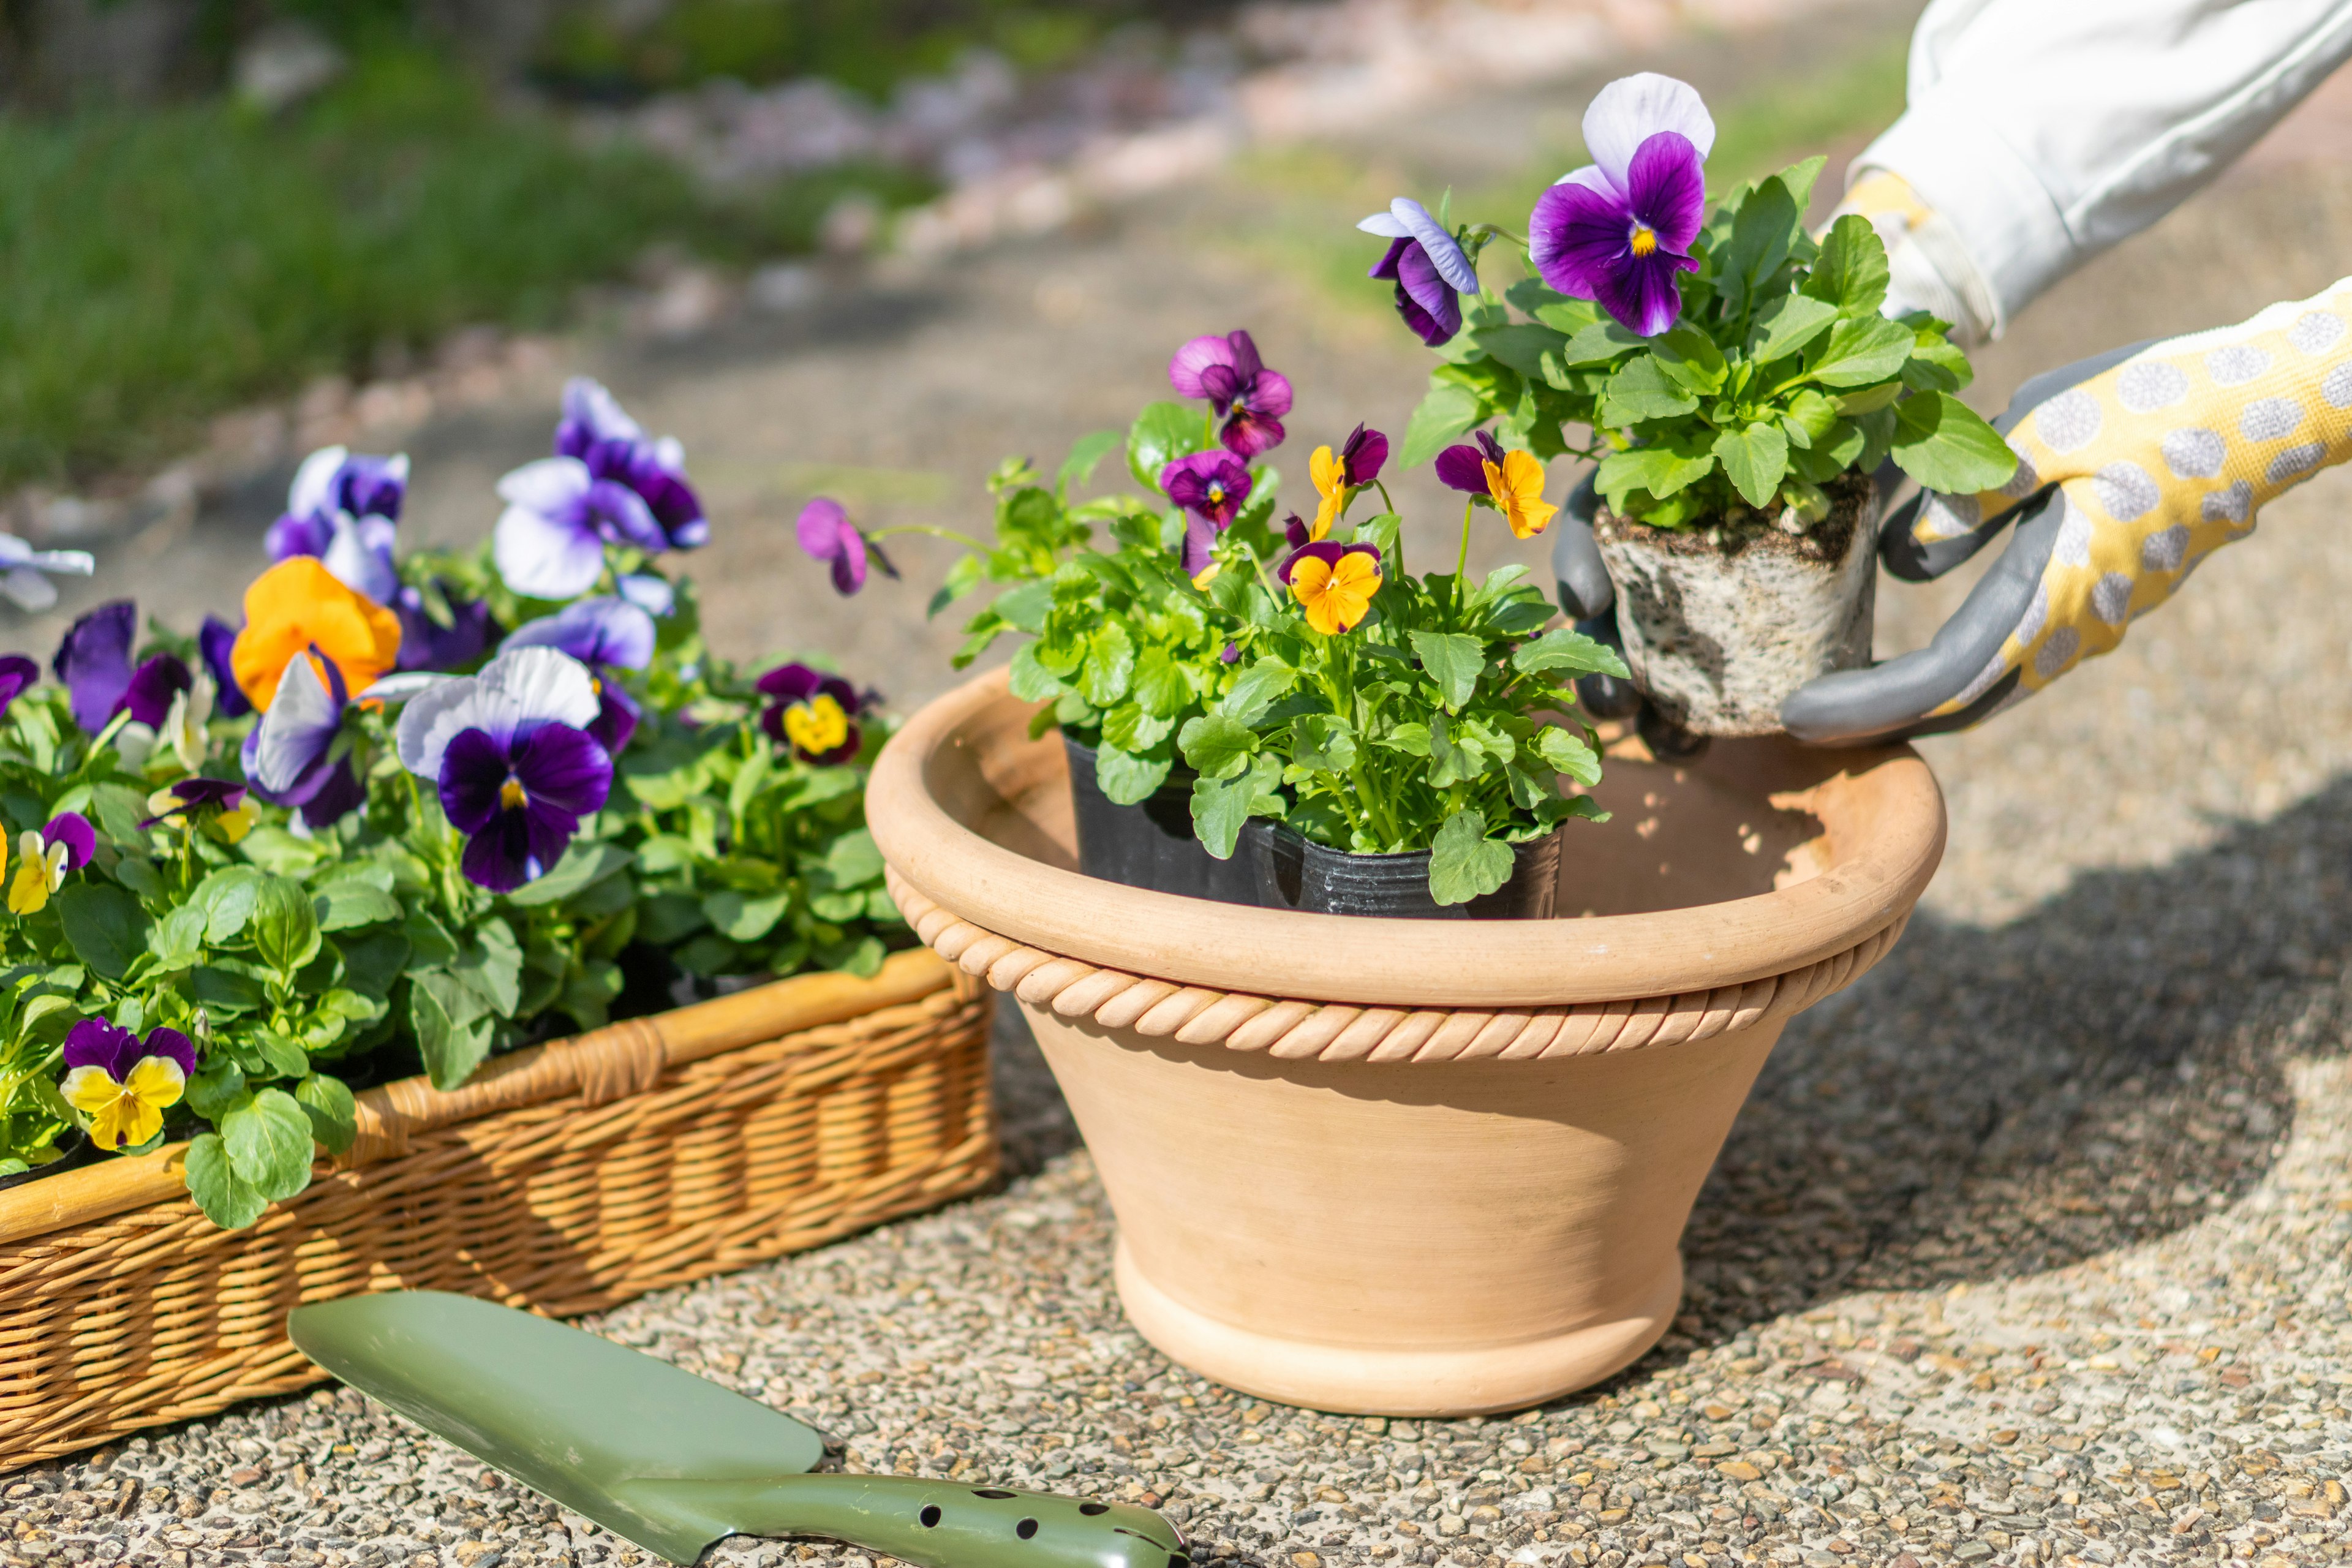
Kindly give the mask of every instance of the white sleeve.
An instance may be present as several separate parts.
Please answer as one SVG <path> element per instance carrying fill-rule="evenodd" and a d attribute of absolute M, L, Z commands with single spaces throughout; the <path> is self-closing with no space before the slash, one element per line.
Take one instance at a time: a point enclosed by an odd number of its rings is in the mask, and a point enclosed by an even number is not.
<path fill-rule="evenodd" d="M 2352 0 L 1932 0 L 1913 34 L 1906 114 L 1855 161 L 1854 174 L 1878 168 L 1900 176 L 1949 228 L 1978 273 L 1993 310 L 1992 330 L 2096 252 L 2147 226 L 2223 170 L 2352 54 Z"/>

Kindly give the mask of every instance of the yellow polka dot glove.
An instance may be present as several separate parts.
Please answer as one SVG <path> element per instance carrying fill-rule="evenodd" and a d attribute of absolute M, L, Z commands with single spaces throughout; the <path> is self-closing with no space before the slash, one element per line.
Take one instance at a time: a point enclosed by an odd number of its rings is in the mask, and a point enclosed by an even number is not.
<path fill-rule="evenodd" d="M 2240 326 L 2132 347 L 2035 379 L 1996 423 L 2021 460 L 2016 477 L 2003 489 L 1969 497 L 1922 496 L 1890 517 L 1880 540 L 1883 557 L 1895 576 L 1926 581 L 1951 569 L 2013 524 L 2010 548 L 1926 648 L 1870 668 L 1822 677 L 1783 704 L 1783 724 L 1800 739 L 1822 744 L 1866 744 L 1971 725 L 2119 644 L 2130 622 L 2167 600 L 2213 550 L 2252 532 L 2259 509 L 2278 494 L 2352 454 L 2352 278 L 2305 301 L 2273 306 Z"/>

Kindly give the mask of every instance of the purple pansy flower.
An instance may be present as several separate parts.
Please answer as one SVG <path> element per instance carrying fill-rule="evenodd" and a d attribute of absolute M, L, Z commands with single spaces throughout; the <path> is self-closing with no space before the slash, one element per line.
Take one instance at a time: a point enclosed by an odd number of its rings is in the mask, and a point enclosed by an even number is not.
<path fill-rule="evenodd" d="M 1643 72 L 1612 83 L 1596 95 L 1583 119 L 1584 140 L 1596 162 L 1570 174 L 1541 195 L 1529 218 L 1529 255 L 1545 282 L 1562 294 L 1596 301 L 1624 328 L 1646 337 L 1666 331 L 1682 308 L 1676 274 L 1699 268 L 1688 250 L 1704 224 L 1704 162 L 1714 142 L 1714 124 L 1696 89 L 1675 79 Z"/>
<path fill-rule="evenodd" d="M 896 580 L 900 574 L 875 542 L 867 538 L 850 520 L 843 504 L 828 497 L 817 497 L 809 501 L 798 516 L 796 529 L 800 547 L 814 559 L 829 564 L 834 586 L 841 596 L 852 596 L 865 585 L 870 563 Z"/>
<path fill-rule="evenodd" d="M 405 454 L 387 458 L 352 454 L 338 445 L 315 451 L 302 462 L 289 489 L 287 510 L 268 531 L 264 547 L 273 563 L 297 555 L 317 556 L 340 581 L 380 603 L 388 603 L 399 585 L 393 562 L 396 522 L 404 501 L 409 466 Z"/>
<path fill-rule="evenodd" d="M 410 772 L 436 783 L 447 819 L 468 837 L 460 863 L 468 879 L 495 892 L 509 892 L 534 879 L 558 863 L 584 816 L 602 808 L 614 777 L 610 755 L 587 732 L 600 714 L 595 684 L 584 665 L 551 647 L 527 647 L 502 653 L 475 676 L 438 679 L 410 697 L 395 731 L 399 756 Z"/>
<path fill-rule="evenodd" d="M 1390 441 L 1383 433 L 1360 423 L 1349 436 L 1339 454 L 1339 462 L 1344 483 L 1350 487 L 1361 487 L 1372 483 L 1382 469 L 1390 451 Z"/>
<path fill-rule="evenodd" d="M 78 618 L 66 633 L 51 663 L 54 675 L 68 687 L 70 710 L 79 727 L 93 734 L 101 730 L 118 709 L 132 674 L 130 656 L 136 627 L 135 605 L 128 599 L 109 602 Z"/>
<path fill-rule="evenodd" d="M 1444 448 L 1433 461 L 1435 475 L 1446 487 L 1485 500 L 1491 494 L 1484 465 L 1489 461 L 1500 468 L 1508 453 L 1499 441 L 1483 429 L 1475 434 L 1476 445 L 1458 444 Z"/>
<path fill-rule="evenodd" d="M 498 642 L 501 630 L 487 600 L 447 600 L 452 620 L 446 626 L 433 616 L 421 588 L 404 584 L 391 605 L 403 628 L 394 668 L 403 671 L 454 671 L 481 658 Z"/>
<path fill-rule="evenodd" d="M 1391 239 L 1388 250 L 1368 273 L 1370 278 L 1395 281 L 1395 305 L 1408 326 L 1430 347 L 1444 343 L 1459 331 L 1462 322 L 1458 295 L 1479 293 L 1481 285 L 1476 271 L 1453 236 L 1417 202 L 1402 197 L 1393 199 L 1389 212 L 1366 217 L 1358 224 L 1359 230 Z"/>
<path fill-rule="evenodd" d="M 1209 568 L 1215 537 L 1230 526 L 1249 496 L 1255 481 L 1239 458 L 1225 451 L 1208 451 L 1179 458 L 1165 466 L 1160 476 L 1160 486 L 1170 500 L 1184 510 L 1187 518 L 1181 565 L 1188 575 L 1197 578 Z"/>
<path fill-rule="evenodd" d="M 9 707 L 17 696 L 38 680 L 39 668 L 36 661 L 25 655 L 12 654 L 0 657 L 0 718 L 4 718 Z"/>
<path fill-rule="evenodd" d="M 610 478 L 598 478 L 581 458 L 566 456 L 536 460 L 513 470 L 499 480 L 498 493 L 508 504 L 495 527 L 493 552 L 500 574 L 514 592 L 536 598 L 570 599 L 592 589 L 604 570 L 606 545 L 624 545 L 651 552 L 667 547 L 667 537 L 642 497 L 626 484 Z"/>
<path fill-rule="evenodd" d="M 140 826 L 144 829 L 174 817 L 191 816 L 209 807 L 234 814 L 244 803 L 249 786 L 233 781 L 197 776 L 178 780 L 150 797 L 149 806 L 156 814 L 142 820 Z"/>
<path fill-rule="evenodd" d="M 625 749 L 640 720 L 639 704 L 608 671 L 614 668 L 642 670 L 652 662 L 657 634 L 653 616 L 644 608 L 619 596 L 601 596 L 578 601 L 557 614 L 523 625 L 507 638 L 504 647 L 547 647 L 565 653 L 586 666 L 595 684 L 601 710 L 588 731 L 614 757 Z"/>
<path fill-rule="evenodd" d="M 237 631 L 215 616 L 206 615 L 197 636 L 199 654 L 215 684 L 216 706 L 222 718 L 234 719 L 252 711 L 251 705 L 236 679 L 232 656 Z"/>
<path fill-rule="evenodd" d="M 761 712 L 761 725 L 778 744 L 787 746 L 800 760 L 818 766 L 847 762 L 857 755 L 863 743 L 858 717 L 867 705 L 846 680 L 798 663 L 789 663 L 761 675 L 756 689 L 774 700 Z"/>
<path fill-rule="evenodd" d="M 193 1075 L 197 1061 L 192 1042 L 181 1031 L 161 1026 L 150 1031 L 143 1043 L 135 1033 L 100 1017 L 79 1021 L 68 1032 L 61 1050 L 65 1068 L 97 1067 L 119 1082 L 128 1078 L 131 1068 L 143 1057 L 161 1057 L 173 1061 L 184 1075 Z"/>
<path fill-rule="evenodd" d="M 272 804 L 300 808 L 304 823 L 314 829 L 328 826 L 364 799 L 364 793 L 351 767 L 348 746 L 339 746 L 348 698 L 340 669 L 331 659 L 304 656 L 289 662 L 271 706 L 244 741 L 240 760 L 255 792 Z"/>
<path fill-rule="evenodd" d="M 709 525 L 697 494 L 684 479 L 683 447 L 673 437 L 651 440 L 602 384 L 587 377 L 573 377 L 566 385 L 554 445 L 556 455 L 582 459 L 595 479 L 617 480 L 639 495 L 662 530 L 667 548 L 696 549 L 708 542 Z"/>
<path fill-rule="evenodd" d="M 1184 343 L 1171 359 L 1168 372 L 1171 384 L 1181 395 L 1208 399 L 1216 416 L 1226 420 L 1218 436 L 1228 450 L 1246 460 L 1279 445 L 1286 437 L 1280 419 L 1291 410 L 1293 388 L 1285 376 L 1264 366 L 1250 333 L 1238 330 L 1223 335 L 1202 335 Z"/>
<path fill-rule="evenodd" d="M 54 816 L 39 832 L 46 848 L 63 850 L 62 866 L 65 870 L 77 870 L 89 863 L 97 846 L 94 826 L 80 813 L 68 811 Z"/>
<path fill-rule="evenodd" d="M 193 675 L 184 661 L 173 654 L 159 654 L 142 662 L 133 672 L 118 709 L 128 709 L 133 721 L 152 729 L 161 729 L 170 712 L 173 699 L 193 687 Z"/>

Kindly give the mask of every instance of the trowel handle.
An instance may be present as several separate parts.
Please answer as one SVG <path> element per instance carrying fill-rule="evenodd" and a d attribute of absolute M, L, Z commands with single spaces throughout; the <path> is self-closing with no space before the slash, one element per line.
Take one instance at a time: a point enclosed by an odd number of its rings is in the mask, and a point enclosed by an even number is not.
<path fill-rule="evenodd" d="M 741 1533 L 824 1536 L 926 1568 L 1190 1568 L 1182 1536 L 1160 1513 L 1135 1506 L 912 1477 L 814 1473 L 776 1479 L 763 1485 L 762 1509 L 772 1507 L 771 1518 L 735 1518 Z"/>

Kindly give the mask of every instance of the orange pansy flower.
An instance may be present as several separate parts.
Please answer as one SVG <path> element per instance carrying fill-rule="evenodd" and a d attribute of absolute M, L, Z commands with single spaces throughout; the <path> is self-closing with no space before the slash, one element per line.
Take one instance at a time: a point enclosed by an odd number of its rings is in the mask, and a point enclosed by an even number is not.
<path fill-rule="evenodd" d="M 234 643 L 230 663 L 238 685 L 257 710 L 268 710 L 290 660 L 312 647 L 339 668 L 345 688 L 356 694 L 394 668 L 402 635 L 396 615 L 336 579 L 318 558 L 295 555 L 268 569 L 248 587 L 244 599 L 247 624 Z"/>

